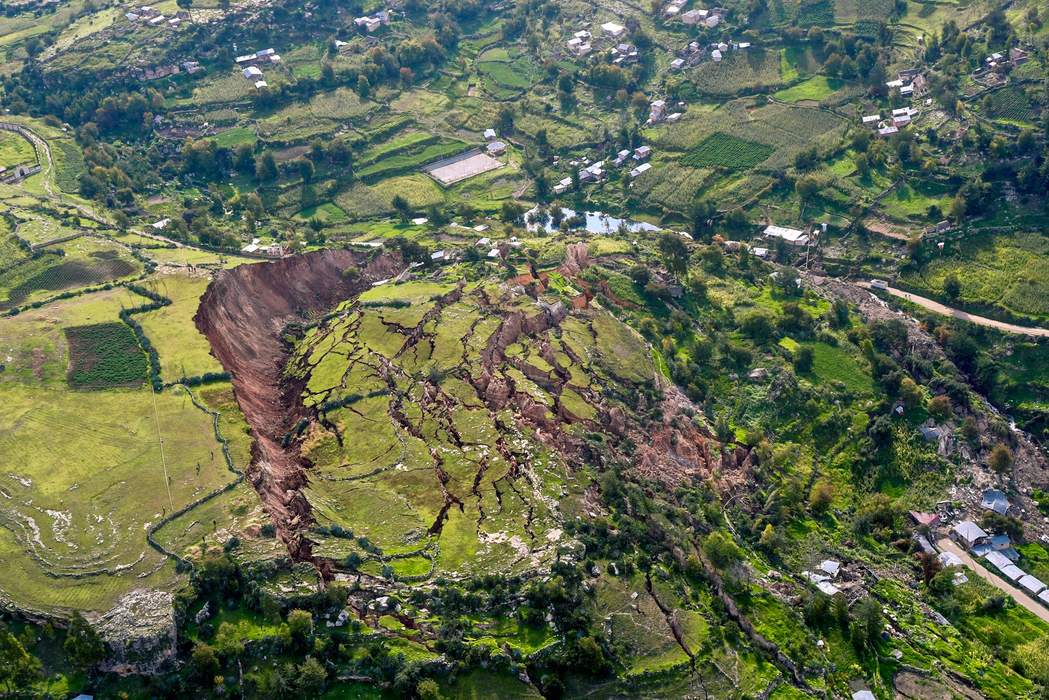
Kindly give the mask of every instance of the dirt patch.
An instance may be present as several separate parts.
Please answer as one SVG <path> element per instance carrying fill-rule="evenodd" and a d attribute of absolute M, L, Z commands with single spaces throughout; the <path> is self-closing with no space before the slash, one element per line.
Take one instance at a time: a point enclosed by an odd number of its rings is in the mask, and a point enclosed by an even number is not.
<path fill-rule="evenodd" d="M 369 262 L 366 255 L 347 250 L 324 250 L 265 263 L 241 266 L 220 272 L 205 292 L 194 320 L 199 330 L 209 339 L 213 354 L 231 375 L 234 393 L 253 434 L 252 460 L 247 475 L 276 526 L 279 535 L 294 559 L 313 562 L 324 572 L 323 563 L 315 561 L 305 531 L 312 521 L 310 509 L 300 490 L 306 483 L 306 465 L 296 444 L 283 445 L 283 438 L 304 415 L 301 380 L 285 380 L 282 372 L 289 352 L 282 336 L 289 323 L 306 321 L 330 311 L 338 302 L 358 295 L 376 281 L 394 276 L 402 267 L 399 258 L 380 255 Z M 360 275 L 348 276 L 343 272 L 351 267 L 360 270 Z"/>

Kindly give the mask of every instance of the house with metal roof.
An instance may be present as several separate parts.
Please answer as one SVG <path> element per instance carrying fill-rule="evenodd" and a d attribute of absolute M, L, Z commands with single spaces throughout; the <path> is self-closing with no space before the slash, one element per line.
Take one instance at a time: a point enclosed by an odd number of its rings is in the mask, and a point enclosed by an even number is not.
<path fill-rule="evenodd" d="M 958 523 L 950 530 L 950 537 L 967 548 L 972 548 L 983 542 L 987 541 L 989 535 L 974 522 L 966 520 Z"/>
<path fill-rule="evenodd" d="M 990 510 L 1001 515 L 1005 515 L 1011 507 L 1011 505 L 1005 493 L 997 489 L 989 489 L 983 492 L 981 503 L 981 507 L 987 510 Z"/>

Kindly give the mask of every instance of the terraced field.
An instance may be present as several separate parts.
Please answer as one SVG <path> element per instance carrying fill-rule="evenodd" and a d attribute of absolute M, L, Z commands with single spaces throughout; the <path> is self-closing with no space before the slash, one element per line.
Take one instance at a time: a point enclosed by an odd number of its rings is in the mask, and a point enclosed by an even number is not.
<path fill-rule="evenodd" d="M 377 574 L 389 565 L 398 577 L 477 573 L 485 570 L 522 571 L 549 560 L 561 536 L 559 501 L 574 490 L 571 472 L 559 451 L 597 423 L 604 404 L 601 387 L 605 377 L 643 383 L 655 374 L 644 344 L 601 310 L 568 314 L 563 305 L 545 306 L 490 286 L 453 286 L 423 282 L 378 288 L 343 306 L 339 317 L 307 333 L 288 369 L 306 379 L 303 401 L 314 417 L 300 428 L 304 455 L 313 465 L 305 494 L 317 521 L 310 536 L 320 542 L 313 552 L 338 559 L 356 554 L 367 571 Z"/>

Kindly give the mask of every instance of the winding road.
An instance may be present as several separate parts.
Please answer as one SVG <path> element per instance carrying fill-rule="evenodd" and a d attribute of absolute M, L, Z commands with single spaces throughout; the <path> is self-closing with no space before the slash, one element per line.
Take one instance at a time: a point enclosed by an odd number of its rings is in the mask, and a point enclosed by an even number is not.
<path fill-rule="evenodd" d="M 1009 333 L 1039 337 L 1049 337 L 1049 329 L 1038 327 L 1026 327 L 976 315 L 944 305 L 931 299 L 891 287 L 880 290 L 939 314 Z M 874 289 L 869 282 L 858 282 L 857 285 L 869 290 Z"/>

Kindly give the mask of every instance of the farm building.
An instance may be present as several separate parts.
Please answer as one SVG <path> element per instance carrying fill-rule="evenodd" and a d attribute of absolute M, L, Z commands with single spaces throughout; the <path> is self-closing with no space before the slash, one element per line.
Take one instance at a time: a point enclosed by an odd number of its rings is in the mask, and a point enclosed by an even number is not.
<path fill-rule="evenodd" d="M 491 128 L 487 128 L 484 132 L 483 136 L 486 141 L 493 141 L 496 139 L 497 135 L 496 131 Z"/>
<path fill-rule="evenodd" d="M 653 101 L 650 105 L 650 114 L 647 122 L 650 124 L 658 123 L 664 119 L 666 111 L 666 101 L 661 99 Z"/>
<path fill-rule="evenodd" d="M 962 566 L 963 562 L 958 556 L 951 552 L 943 552 L 938 555 L 937 559 L 943 568 L 958 567 Z"/>
<path fill-rule="evenodd" d="M 652 151 L 651 147 L 647 146 L 640 146 L 634 150 L 633 155 L 633 160 L 643 161 L 648 159 L 651 155 Z"/>
<path fill-rule="evenodd" d="M 567 47 L 571 53 L 578 57 L 582 57 L 587 55 L 593 51 L 591 44 L 576 37 L 567 42 Z"/>
<path fill-rule="evenodd" d="M 622 37 L 626 34 L 626 28 L 619 24 L 612 22 L 607 22 L 601 25 L 602 32 L 606 36 L 614 39 L 618 39 Z"/>
<path fill-rule="evenodd" d="M 1047 606 L 1049 606 L 1049 590 L 1041 592 L 1038 596 L 1038 600 Z"/>
<path fill-rule="evenodd" d="M 499 141 L 493 141 L 487 144 L 486 149 L 490 155 L 497 156 L 505 154 L 507 150 L 507 146 L 505 142 Z"/>
<path fill-rule="evenodd" d="M 723 59 L 722 52 L 718 49 L 714 49 L 711 53 L 711 57 L 714 62 L 719 62 Z"/>
<path fill-rule="evenodd" d="M 390 13 L 386 9 L 369 16 L 364 16 L 355 18 L 354 23 L 357 27 L 363 29 L 368 33 L 373 33 L 383 26 L 389 24 L 390 18 Z"/>
<path fill-rule="evenodd" d="M 631 157 L 631 151 L 628 149 L 623 149 L 617 153 L 616 157 L 613 162 L 615 166 L 620 167 Z"/>
<path fill-rule="evenodd" d="M 260 79 L 263 75 L 262 71 L 258 68 L 254 66 L 250 66 L 242 71 L 244 77 L 248 79 Z"/>
<path fill-rule="evenodd" d="M 805 246 L 809 245 L 809 237 L 803 231 L 775 225 L 769 225 L 764 229 L 763 234 L 766 238 L 778 238 L 793 246 Z"/>
<path fill-rule="evenodd" d="M 1020 568 L 1014 565 L 1010 565 L 1000 570 L 1002 576 L 1014 582 L 1018 581 L 1026 575 Z"/>
<path fill-rule="evenodd" d="M 874 114 L 870 115 L 862 116 L 862 123 L 864 126 L 873 127 L 877 125 L 880 122 L 881 118 L 880 114 Z"/>
<path fill-rule="evenodd" d="M 836 578 L 840 571 L 841 566 L 840 562 L 833 560 L 825 560 L 820 563 L 819 568 L 826 574 L 832 578 Z"/>
<path fill-rule="evenodd" d="M 983 556 L 987 553 L 993 551 L 1005 552 L 1007 557 L 1009 552 L 1013 552 L 1011 540 L 1007 534 L 990 535 L 984 542 L 976 545 L 973 549 L 974 554 L 978 556 Z"/>
<path fill-rule="evenodd" d="M 895 126 L 886 126 L 878 130 L 879 135 L 884 137 L 894 135 L 899 133 L 899 129 Z"/>
<path fill-rule="evenodd" d="M 264 80 L 259 80 L 254 83 L 254 87 L 258 90 L 262 90 L 263 89 L 268 88 L 268 83 Z"/>
<path fill-rule="evenodd" d="M 685 25 L 696 25 L 705 22 L 709 15 L 709 11 L 704 9 L 693 9 L 681 14 L 679 18 Z"/>
<path fill-rule="evenodd" d="M 682 70 L 685 65 L 684 59 L 678 58 L 673 60 L 670 64 L 671 69 L 676 70 Z"/>

